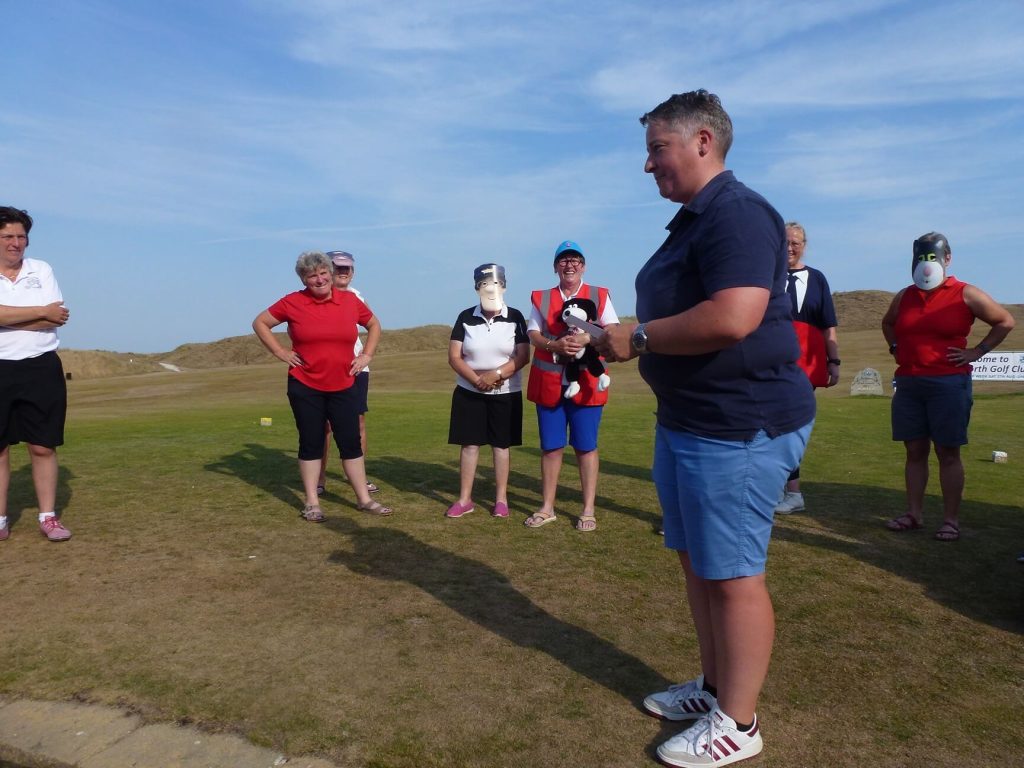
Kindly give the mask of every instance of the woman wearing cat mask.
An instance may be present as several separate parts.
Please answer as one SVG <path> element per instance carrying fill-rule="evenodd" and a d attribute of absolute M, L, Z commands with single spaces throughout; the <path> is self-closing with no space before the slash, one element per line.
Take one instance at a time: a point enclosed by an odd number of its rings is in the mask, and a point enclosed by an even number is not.
<path fill-rule="evenodd" d="M 949 273 L 951 249 L 945 235 L 932 231 L 914 241 L 911 269 L 914 283 L 896 294 L 882 322 L 882 332 L 898 365 L 891 411 L 893 440 L 904 442 L 906 450 L 905 477 L 908 511 L 886 523 L 889 530 L 900 532 L 923 528 L 923 502 L 929 474 L 929 452 L 933 444 L 938 463 L 945 521 L 933 536 L 940 541 L 957 541 L 960 535 L 959 509 L 964 487 L 964 470 L 959 449 L 968 442 L 967 429 L 972 405 L 971 364 L 1000 344 L 1015 325 L 1012 315 L 979 288 L 959 281 Z M 976 318 L 991 326 L 983 341 L 968 349 L 967 337 Z"/>

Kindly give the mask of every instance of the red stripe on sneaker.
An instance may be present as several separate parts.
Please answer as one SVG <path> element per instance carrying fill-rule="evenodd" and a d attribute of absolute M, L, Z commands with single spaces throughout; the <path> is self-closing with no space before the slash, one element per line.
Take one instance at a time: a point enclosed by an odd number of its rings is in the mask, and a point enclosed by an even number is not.
<path fill-rule="evenodd" d="M 722 759 L 727 756 L 741 749 L 728 735 L 715 740 L 712 746 L 712 757 L 716 760 Z"/>

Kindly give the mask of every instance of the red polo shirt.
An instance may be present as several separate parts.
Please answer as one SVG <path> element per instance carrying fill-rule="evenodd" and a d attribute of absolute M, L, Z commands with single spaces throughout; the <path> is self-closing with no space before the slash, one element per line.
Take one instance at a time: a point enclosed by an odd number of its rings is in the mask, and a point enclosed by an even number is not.
<path fill-rule="evenodd" d="M 354 356 L 353 347 L 358 335 L 357 325 L 365 326 L 373 316 L 369 308 L 351 291 L 341 291 L 332 288 L 332 296 L 322 301 L 316 300 L 307 289 L 288 294 L 267 309 L 277 321 L 289 323 L 287 331 L 294 348 L 306 365 L 289 368 L 289 374 L 308 386 L 319 391 L 338 391 L 351 387 L 355 380 L 349 372 Z"/>

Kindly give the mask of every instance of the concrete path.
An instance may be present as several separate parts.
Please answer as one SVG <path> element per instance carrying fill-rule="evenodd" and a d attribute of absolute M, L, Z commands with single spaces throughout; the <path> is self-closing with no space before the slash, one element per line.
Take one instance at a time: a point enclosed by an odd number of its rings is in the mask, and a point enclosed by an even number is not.
<path fill-rule="evenodd" d="M 194 728 L 163 724 L 144 725 L 139 717 L 111 707 L 84 704 L 0 699 L 0 763 L 5 760 L 21 768 L 278 768 L 337 768 L 331 763 L 313 758 L 289 758 L 275 751 L 256 746 L 237 736 L 205 733 Z"/>

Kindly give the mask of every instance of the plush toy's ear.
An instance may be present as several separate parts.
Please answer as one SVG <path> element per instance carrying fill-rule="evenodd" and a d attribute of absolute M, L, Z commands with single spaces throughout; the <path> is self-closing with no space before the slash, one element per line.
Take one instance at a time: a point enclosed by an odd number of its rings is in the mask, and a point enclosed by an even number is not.
<path fill-rule="evenodd" d="M 587 319 L 593 321 L 597 320 L 597 307 L 593 300 L 589 299 L 574 298 L 571 301 L 575 302 L 586 314 Z"/>

